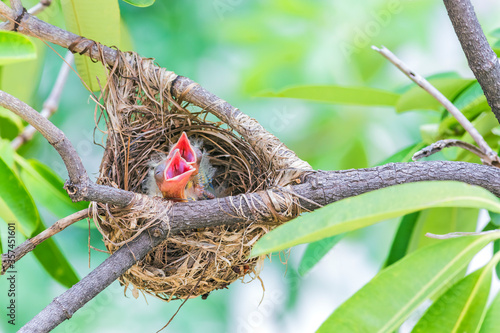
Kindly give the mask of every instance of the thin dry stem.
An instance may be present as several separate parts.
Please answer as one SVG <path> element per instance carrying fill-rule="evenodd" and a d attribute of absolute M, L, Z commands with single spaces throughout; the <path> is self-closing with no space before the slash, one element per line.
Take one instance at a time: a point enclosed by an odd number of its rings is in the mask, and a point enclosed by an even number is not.
<path fill-rule="evenodd" d="M 18 261 L 37 246 L 47 239 L 53 236 L 74 223 L 80 221 L 89 215 L 89 209 L 84 209 L 57 221 L 51 226 L 32 238 L 28 239 L 7 254 L 2 254 L 2 266 L 0 271 L 0 275 L 3 275 L 14 263 Z"/>
<path fill-rule="evenodd" d="M 441 140 L 434 143 L 430 145 L 415 153 L 412 158 L 413 161 L 416 161 L 422 158 L 430 156 L 446 148 L 451 147 L 459 147 L 467 150 L 481 158 L 483 160 L 488 160 L 488 156 L 487 156 L 478 148 L 470 143 L 459 140 L 453 139 L 444 139 L 446 140 Z"/>
<path fill-rule="evenodd" d="M 40 13 L 50 6 L 52 2 L 52 0 L 41 0 L 40 2 L 32 7 L 28 10 L 28 13 L 32 15 L 36 15 Z"/>
<path fill-rule="evenodd" d="M 44 102 L 42 111 L 40 113 L 42 116 L 48 119 L 57 111 L 59 104 L 60 98 L 68 76 L 74 57 L 72 53 L 68 51 L 65 57 L 65 60 L 62 65 L 53 88 L 49 96 L 45 102 Z M 11 143 L 12 148 L 16 150 L 22 145 L 28 141 L 32 139 L 37 130 L 32 126 L 28 125 L 21 134 L 18 135 Z"/>
<path fill-rule="evenodd" d="M 438 90 L 424 78 L 411 69 L 402 61 L 398 58 L 389 50 L 385 47 L 379 48 L 372 46 L 373 49 L 381 54 L 397 67 L 399 69 L 414 82 L 427 92 L 433 97 L 451 113 L 476 142 L 481 150 L 486 156 L 484 160 L 485 163 L 491 165 L 496 164 L 496 165 L 500 164 L 500 160 L 497 154 L 489 146 L 481 135 L 468 119 Z"/>

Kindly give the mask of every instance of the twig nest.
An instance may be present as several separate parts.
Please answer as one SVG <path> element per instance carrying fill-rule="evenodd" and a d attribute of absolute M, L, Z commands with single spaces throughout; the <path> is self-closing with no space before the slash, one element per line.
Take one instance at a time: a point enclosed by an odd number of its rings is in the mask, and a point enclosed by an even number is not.
<path fill-rule="evenodd" d="M 210 163 L 215 169 L 212 185 L 217 197 L 221 197 L 262 190 L 273 184 L 273 175 L 282 170 L 273 171 L 267 161 L 259 156 L 249 143 L 205 110 L 188 111 L 189 106 L 181 100 L 172 98 L 170 91 L 172 82 L 177 78 L 175 74 L 155 66 L 152 59 L 144 59 L 132 53 L 121 54 L 120 66 L 115 66 L 110 72 L 104 92 L 104 107 L 99 118 L 106 122 L 107 141 L 98 179 L 98 183 L 140 193 L 146 193 L 145 184 L 152 162 L 162 154 L 166 154 L 182 133 L 186 132 L 190 140 L 198 141 L 208 156 Z M 253 278 L 258 275 L 256 259 L 247 259 L 252 245 L 274 226 L 267 224 L 243 224 L 239 226 L 206 228 L 171 235 L 142 260 L 128 270 L 119 280 L 123 283 L 166 300 L 179 299 L 207 294 L 215 289 L 225 288 L 235 280 L 253 272 Z M 160 202 L 164 198 L 155 198 L 148 206 L 134 205 L 124 209 L 93 202 L 95 219 L 104 239 L 105 245 L 111 254 L 154 223 L 166 222 L 167 212 L 156 210 L 154 202 Z"/>

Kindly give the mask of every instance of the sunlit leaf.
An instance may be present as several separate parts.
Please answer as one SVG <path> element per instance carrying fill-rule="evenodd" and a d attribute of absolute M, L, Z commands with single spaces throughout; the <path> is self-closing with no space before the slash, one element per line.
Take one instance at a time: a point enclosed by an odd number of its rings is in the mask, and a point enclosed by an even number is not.
<path fill-rule="evenodd" d="M 22 121 L 19 116 L 10 111 L 0 107 L 0 137 L 11 140 L 17 136 L 21 132 L 24 127 Z"/>
<path fill-rule="evenodd" d="M 29 38 L 21 34 L 15 32 L 5 31 L 0 31 L 0 66 L 6 65 L 22 61 L 31 60 L 36 58 L 36 51 L 34 45 Z"/>
<path fill-rule="evenodd" d="M 30 235 L 39 228 L 41 221 L 33 200 L 27 191 L 24 185 L 15 173 L 0 156 L 0 173 L 1 177 L 0 186 L 0 197 L 5 204 L 0 211 L 0 217 L 7 222 L 11 221 L 14 217 L 19 223 L 19 232 L 26 236 Z"/>
<path fill-rule="evenodd" d="M 275 229 L 261 238 L 254 246 L 251 253 L 252 256 L 257 256 L 275 251 L 279 251 L 299 244 L 311 242 L 328 237 L 368 226 L 378 222 L 428 208 L 435 207 L 457 207 L 484 208 L 496 212 L 500 212 L 500 202 L 498 198 L 483 188 L 453 181 L 434 181 L 403 184 L 389 187 L 366 193 L 330 204 L 315 211 L 299 217 Z"/>
<path fill-rule="evenodd" d="M 298 272 L 301 276 L 305 276 L 330 250 L 345 236 L 345 234 L 341 234 L 326 238 L 325 238 L 315 242 L 311 243 L 307 246 L 306 250 L 302 257 L 301 261 L 298 268 Z"/>
<path fill-rule="evenodd" d="M 500 256 L 498 255 L 484 267 L 471 274 L 459 281 L 446 292 L 437 300 L 430 307 L 415 326 L 412 332 L 417 333 L 448 332 L 452 333 L 471 332 L 478 332 L 480 327 L 484 312 L 485 312 L 492 279 L 491 268 L 497 263 Z"/>
<path fill-rule="evenodd" d="M 371 106 L 391 106 L 395 105 L 399 98 L 398 94 L 388 91 L 377 89 L 361 87 L 327 86 L 298 86 L 285 89 L 277 93 L 271 92 L 267 92 L 259 94 L 260 97 L 275 97 L 292 98 L 309 100 L 325 102 L 337 104 L 345 104 Z"/>
<path fill-rule="evenodd" d="M 401 96 L 396 105 L 396 111 L 400 112 L 412 110 L 439 110 L 441 107 L 440 103 L 436 100 L 427 92 L 415 84 L 414 87 L 409 90 Z M 475 82 L 475 80 L 467 79 L 440 78 L 438 79 L 432 79 L 428 81 L 435 86 L 439 91 L 449 99 L 453 101 L 455 97 L 459 95 L 462 91 Z"/>
<path fill-rule="evenodd" d="M 464 269 L 476 253 L 494 239 L 500 237 L 499 232 L 480 236 L 454 238 L 445 240 L 433 245 L 425 247 L 407 256 L 396 263 L 383 270 L 350 298 L 334 311 L 332 315 L 323 323 L 318 332 L 351 332 L 354 327 L 359 332 L 394 332 L 421 303 L 439 292 L 459 273 Z"/>
<path fill-rule="evenodd" d="M 152 5 L 153 3 L 154 5 L 155 0 L 122 0 L 125 2 L 134 6 L 139 7 L 147 7 Z"/>
<path fill-rule="evenodd" d="M 61 4 L 67 29 L 72 32 L 108 46 L 119 46 L 120 40 L 120 12 L 118 4 L 118 0 L 110 0 L 106 1 L 96 0 L 70 0 L 66 1 L 62 1 Z M 81 77 L 85 81 L 92 91 L 96 91 L 100 89 L 96 78 L 97 76 L 102 86 L 104 86 L 106 79 L 106 73 L 102 63 L 93 63 L 89 57 L 80 55 L 75 55 L 75 64 Z"/>
<path fill-rule="evenodd" d="M 409 244 L 408 247 L 408 251 L 410 252 L 422 247 L 438 242 L 439 240 L 427 237 L 425 233 L 442 234 L 446 234 L 454 232 L 472 232 L 476 230 L 477 221 L 479 213 L 479 209 L 456 207 L 440 207 L 438 208 L 432 208 L 421 211 Z"/>
<path fill-rule="evenodd" d="M 480 333 L 495 333 L 500 332 L 500 315 L 499 317 L 500 310 L 500 292 L 497 293 L 487 311 L 483 322 L 481 326 Z"/>

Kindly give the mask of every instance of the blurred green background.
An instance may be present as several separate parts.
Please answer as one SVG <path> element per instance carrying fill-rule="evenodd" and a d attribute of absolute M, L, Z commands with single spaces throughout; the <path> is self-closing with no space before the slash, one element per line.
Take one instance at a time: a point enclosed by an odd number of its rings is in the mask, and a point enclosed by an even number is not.
<path fill-rule="evenodd" d="M 409 80 L 369 47 L 385 45 L 423 76 L 452 70 L 466 77 L 472 77 L 442 3 L 428 0 L 367 0 L 358 2 L 315 0 L 238 1 L 234 0 L 186 1 L 159 1 L 147 8 L 138 8 L 119 1 L 123 22 L 130 34 L 134 51 L 145 57 L 154 57 L 158 64 L 193 80 L 256 119 L 316 169 L 328 170 L 369 167 L 375 165 L 406 146 L 421 141 L 420 125 L 437 121 L 441 115 L 433 111 L 397 113 L 390 107 L 341 106 L 290 99 L 258 97 L 265 92 L 276 92 L 290 86 L 322 84 L 369 87 L 395 91 L 409 85 Z M 214 292 L 205 301 L 199 298 L 188 301 L 167 329 L 172 332 L 313 332 L 335 308 L 375 275 L 385 259 L 398 221 L 388 221 L 353 233 L 343 241 L 307 276 L 301 277 L 295 272 L 303 247 L 292 248 L 287 266 L 281 264 L 286 258 L 275 255 L 267 262 L 261 275 L 265 291 L 258 280 L 248 283 L 235 282 L 228 289 Z M 74 315 L 73 319 L 60 325 L 54 332 L 154 332 L 166 324 L 181 302 L 166 303 L 149 296 L 134 299 L 129 291 L 125 297 L 119 283 L 115 283 Z M 93 143 L 94 104 L 76 75 L 71 72 L 58 111 L 50 120 L 65 132 L 78 151 L 90 175 L 96 177 L 103 150 Z M 18 326 L 13 329 L 2 314 L 0 329 L 5 332 L 14 332 L 66 289 L 51 278 L 30 253 L 18 263 Z M 38 60 L 17 65 L 21 84 L 1 87 L 40 110 L 49 93 L 61 65 L 61 58 L 41 42 L 36 46 L 46 54 Z M 89 269 L 88 232 L 86 221 L 82 221 L 54 238 L 81 278 L 105 259 L 106 255 L 92 250 Z M 40 160 L 66 180 L 67 175 L 61 160 L 53 148 L 39 134 L 19 151 L 23 156 Z M 500 2 L 475 1 L 476 11 L 486 33 L 499 27 Z M 100 233 L 91 228 L 90 245 L 103 249 Z M 37 205 L 44 219 L 50 223 L 58 219 L 42 206 Z M 56 8 L 51 19 L 56 24 L 63 25 Z M 6 224 L 0 224 L 1 237 L 5 243 Z M 6 279 L 0 279 L 0 293 L 6 290 Z M 55 46 L 56 51 L 64 56 L 65 50 Z"/>

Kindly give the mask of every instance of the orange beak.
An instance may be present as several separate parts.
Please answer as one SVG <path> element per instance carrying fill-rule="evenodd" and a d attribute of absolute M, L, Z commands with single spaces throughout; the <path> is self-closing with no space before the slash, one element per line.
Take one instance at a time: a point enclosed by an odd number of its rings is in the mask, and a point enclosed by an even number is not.
<path fill-rule="evenodd" d="M 171 158 L 175 150 L 179 150 L 181 157 L 190 165 L 196 169 L 195 176 L 198 172 L 200 162 L 202 155 L 201 151 L 199 149 L 192 146 L 185 132 L 183 132 L 177 143 L 172 147 L 167 159 Z"/>
<path fill-rule="evenodd" d="M 185 191 L 186 186 L 191 177 L 196 174 L 197 171 L 195 167 L 186 162 L 185 158 L 182 158 L 179 149 L 175 149 L 170 153 L 168 157 L 155 168 L 154 173 L 156 182 L 165 199 L 177 201 L 185 201 L 187 198 Z"/>

